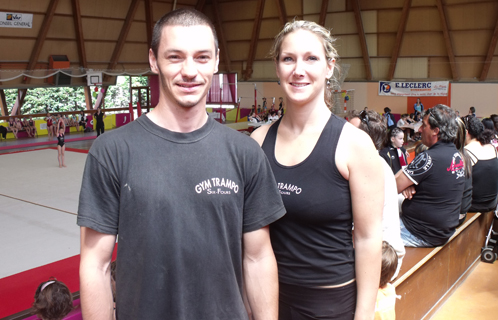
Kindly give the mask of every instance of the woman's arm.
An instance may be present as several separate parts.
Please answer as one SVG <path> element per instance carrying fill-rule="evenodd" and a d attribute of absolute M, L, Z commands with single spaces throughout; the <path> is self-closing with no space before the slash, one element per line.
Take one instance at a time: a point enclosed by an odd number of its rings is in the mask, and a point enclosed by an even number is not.
<path fill-rule="evenodd" d="M 341 135 L 337 149 L 336 160 L 340 172 L 349 180 L 354 224 L 355 262 L 357 289 L 357 301 L 355 315 L 355 320 L 374 319 L 376 298 L 379 287 L 381 263 L 382 229 L 382 214 L 384 198 L 384 179 L 382 161 L 369 136 L 364 132 L 346 124 Z"/>

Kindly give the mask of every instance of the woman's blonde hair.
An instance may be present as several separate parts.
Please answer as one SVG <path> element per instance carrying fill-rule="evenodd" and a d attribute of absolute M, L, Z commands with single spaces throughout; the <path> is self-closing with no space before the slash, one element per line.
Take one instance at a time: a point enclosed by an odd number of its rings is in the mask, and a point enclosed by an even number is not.
<path fill-rule="evenodd" d="M 294 21 L 286 23 L 284 27 L 276 37 L 270 50 L 269 55 L 276 64 L 278 62 L 280 55 L 282 42 L 287 35 L 298 30 L 305 30 L 313 33 L 321 39 L 324 49 L 325 55 L 329 64 L 337 61 L 339 57 L 334 45 L 336 39 L 332 36 L 330 30 L 312 21 L 300 20 L 294 20 Z M 339 66 L 336 62 L 334 65 L 334 72 L 330 78 L 326 80 L 327 82 L 327 90 L 325 90 L 325 102 L 330 107 L 332 103 L 332 88 L 339 83 L 338 82 L 337 77 L 333 74 L 339 74 L 340 70 Z"/>

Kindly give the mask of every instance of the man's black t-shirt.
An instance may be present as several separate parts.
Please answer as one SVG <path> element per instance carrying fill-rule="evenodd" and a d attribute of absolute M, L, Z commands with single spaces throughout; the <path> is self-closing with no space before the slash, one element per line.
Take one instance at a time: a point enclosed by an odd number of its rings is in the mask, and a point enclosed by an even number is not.
<path fill-rule="evenodd" d="M 409 166 L 403 169 L 404 174 L 414 183 L 416 192 L 411 200 L 405 199 L 402 205 L 402 214 L 401 218 L 406 227 L 412 234 L 434 246 L 443 245 L 453 234 L 458 223 L 465 180 L 464 163 L 461 155 L 453 143 L 439 141 L 428 150 L 420 154 L 411 162 Z"/>

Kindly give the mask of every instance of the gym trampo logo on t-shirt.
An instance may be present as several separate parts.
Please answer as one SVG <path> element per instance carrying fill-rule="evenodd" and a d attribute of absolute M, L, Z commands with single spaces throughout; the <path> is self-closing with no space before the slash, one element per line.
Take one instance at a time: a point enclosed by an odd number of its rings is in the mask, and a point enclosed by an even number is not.
<path fill-rule="evenodd" d="M 459 152 L 456 152 L 453 156 L 451 165 L 447 169 L 448 173 L 451 170 L 452 174 L 456 174 L 456 179 L 458 179 L 465 176 L 464 163 L 462 158 Z"/>
<path fill-rule="evenodd" d="M 283 183 L 279 182 L 277 185 L 281 195 L 289 195 L 293 192 L 296 194 L 300 194 L 302 191 L 302 189 L 297 186 L 291 184 Z"/>
<path fill-rule="evenodd" d="M 425 152 L 423 152 L 416 157 L 405 170 L 411 176 L 415 176 L 423 174 L 430 170 L 433 164 L 433 161 L 430 155 L 429 155 Z"/>
<path fill-rule="evenodd" d="M 225 194 L 238 193 L 239 187 L 235 182 L 229 179 L 221 178 L 215 178 L 217 177 L 205 180 L 201 182 L 195 186 L 195 191 L 199 194 L 205 191 L 206 194 L 221 195 Z"/>

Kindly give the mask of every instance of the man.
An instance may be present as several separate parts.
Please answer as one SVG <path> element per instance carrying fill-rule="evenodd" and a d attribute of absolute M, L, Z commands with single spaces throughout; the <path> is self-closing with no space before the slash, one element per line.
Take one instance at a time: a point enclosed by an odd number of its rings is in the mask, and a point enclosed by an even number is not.
<path fill-rule="evenodd" d="M 285 211 L 268 162 L 258 144 L 246 136 L 218 123 L 206 115 L 206 96 L 219 61 L 219 53 L 214 25 L 202 14 L 194 10 L 180 9 L 163 16 L 155 25 L 149 57 L 151 70 L 160 77 L 160 99 L 154 110 L 129 124 L 113 131 L 96 140 L 88 156 L 80 197 L 78 223 L 81 227 L 81 253 L 80 276 L 82 306 L 84 319 L 111 319 L 113 314 L 109 267 L 117 233 L 119 238 L 116 279 L 116 313 L 118 319 L 173 319 L 177 320 L 206 319 L 249 319 L 243 301 L 243 292 L 247 293 L 248 302 L 254 319 L 277 319 L 278 282 L 275 258 L 271 247 L 267 225 L 283 216 Z"/>
<path fill-rule="evenodd" d="M 402 192 L 406 198 L 403 202 L 400 225 L 402 238 L 405 246 L 420 247 L 433 247 L 443 245 L 452 236 L 458 223 L 465 177 L 462 157 L 453 143 L 456 137 L 457 129 L 455 114 L 449 107 L 442 105 L 437 105 L 431 109 L 427 110 L 423 118 L 423 123 L 420 129 L 423 144 L 430 148 L 426 151 L 421 153 L 406 167 L 396 174 L 396 179 L 398 192 Z"/>

